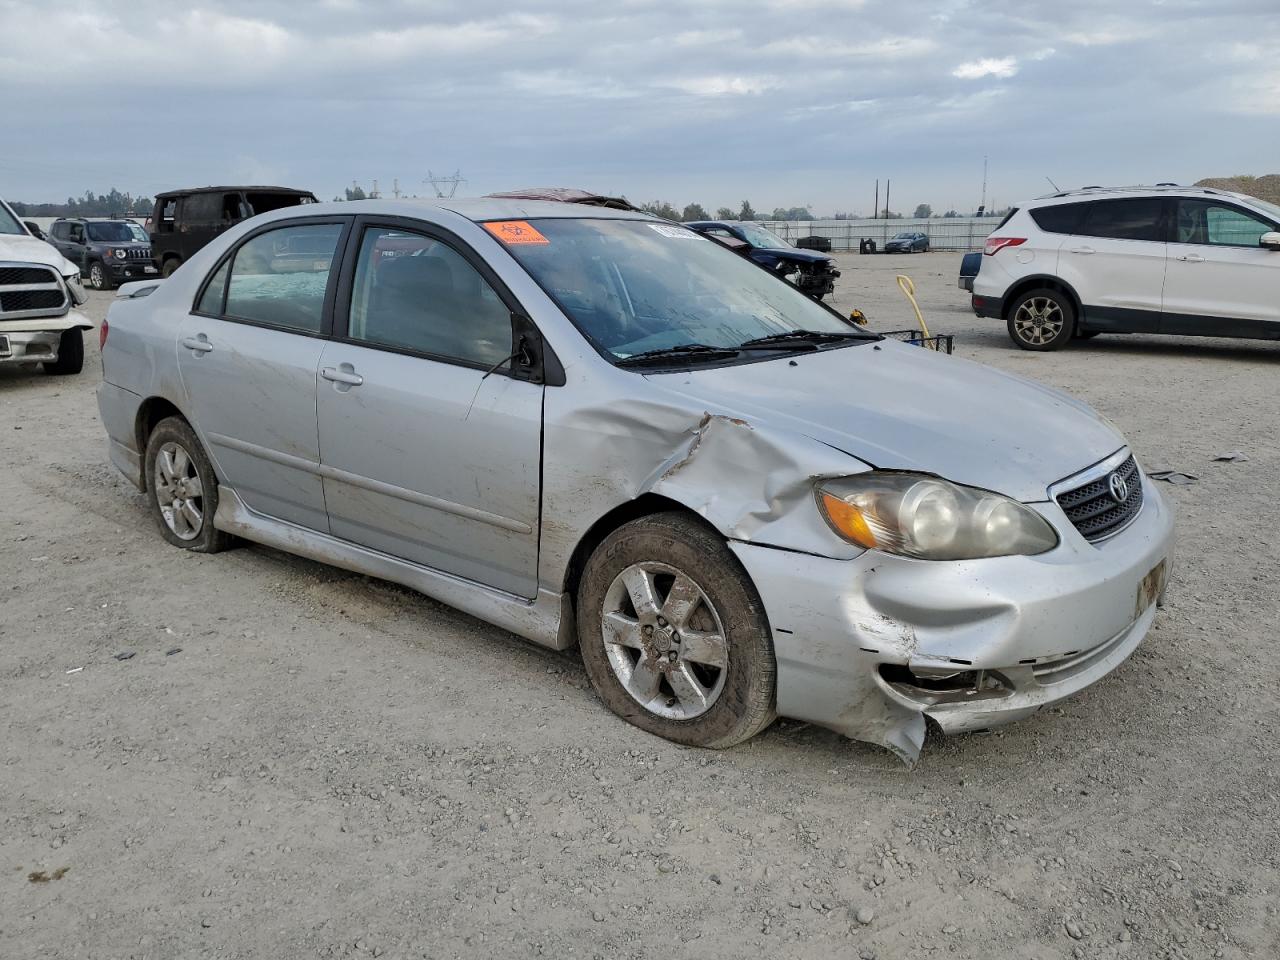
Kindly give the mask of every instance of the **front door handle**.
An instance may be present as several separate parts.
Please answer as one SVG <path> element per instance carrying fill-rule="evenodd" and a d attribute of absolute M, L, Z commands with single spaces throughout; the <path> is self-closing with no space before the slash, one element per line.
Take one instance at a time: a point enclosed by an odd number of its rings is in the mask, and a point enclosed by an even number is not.
<path fill-rule="evenodd" d="M 214 348 L 205 334 L 201 333 L 194 337 L 183 338 L 182 342 L 183 346 L 195 352 L 199 355 L 213 350 Z"/>
<path fill-rule="evenodd" d="M 1082 246 L 1078 247 L 1070 248 L 1070 252 L 1078 254 L 1087 255 L 1095 253 L 1095 249 L 1088 246 Z"/>
<path fill-rule="evenodd" d="M 358 386 L 364 383 L 364 377 L 354 372 L 354 368 L 349 364 L 344 363 L 337 368 L 331 367 L 322 368 L 321 376 L 325 379 L 335 383 L 351 386 Z"/>
<path fill-rule="evenodd" d="M 1193 254 L 1186 255 L 1181 255 L 1176 258 L 1180 261 L 1194 263 L 1204 262 L 1205 257 Z"/>

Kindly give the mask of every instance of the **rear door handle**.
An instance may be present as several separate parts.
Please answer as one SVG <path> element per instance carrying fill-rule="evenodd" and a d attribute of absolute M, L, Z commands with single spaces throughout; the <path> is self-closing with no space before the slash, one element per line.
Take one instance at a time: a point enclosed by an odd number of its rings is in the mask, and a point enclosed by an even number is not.
<path fill-rule="evenodd" d="M 1195 263 L 1204 262 L 1205 257 L 1193 254 L 1186 255 L 1181 255 L 1176 258 L 1180 261 Z"/>
<path fill-rule="evenodd" d="M 214 350 L 213 346 L 208 340 L 207 336 L 203 333 L 195 337 L 183 338 L 182 345 L 198 354 L 202 354 Z"/>
<path fill-rule="evenodd" d="M 1081 246 L 1079 247 L 1071 248 L 1070 252 L 1078 254 L 1087 255 L 1095 253 L 1095 249 L 1088 246 Z"/>
<path fill-rule="evenodd" d="M 338 384 L 343 384 L 351 386 L 357 386 L 363 384 L 364 378 L 355 372 L 350 364 L 342 364 L 340 368 L 328 367 L 322 368 L 321 376 L 325 379 Z"/>

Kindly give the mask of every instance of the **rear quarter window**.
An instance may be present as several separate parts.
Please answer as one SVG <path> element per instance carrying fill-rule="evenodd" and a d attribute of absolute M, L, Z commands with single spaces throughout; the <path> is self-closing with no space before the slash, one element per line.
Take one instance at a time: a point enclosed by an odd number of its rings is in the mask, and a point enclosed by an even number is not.
<path fill-rule="evenodd" d="M 1030 215 L 1038 227 L 1045 232 L 1063 234 L 1076 233 L 1084 211 L 1085 204 L 1074 203 L 1056 205 L 1038 208 L 1030 211 Z"/>

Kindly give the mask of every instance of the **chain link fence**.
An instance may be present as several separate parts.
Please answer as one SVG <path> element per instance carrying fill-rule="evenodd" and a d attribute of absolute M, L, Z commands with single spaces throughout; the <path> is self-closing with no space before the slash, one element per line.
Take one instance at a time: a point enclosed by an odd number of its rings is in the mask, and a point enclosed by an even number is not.
<path fill-rule="evenodd" d="M 981 249 L 987 236 L 1001 223 L 998 217 L 981 218 L 875 219 L 852 220 L 760 221 L 763 225 L 792 243 L 804 237 L 817 236 L 830 240 L 833 251 L 856 251 L 860 249 L 860 241 L 867 239 L 874 241 L 878 250 L 882 250 L 885 241 L 902 232 L 922 232 L 928 235 L 931 249 L 945 251 L 967 251 Z"/>

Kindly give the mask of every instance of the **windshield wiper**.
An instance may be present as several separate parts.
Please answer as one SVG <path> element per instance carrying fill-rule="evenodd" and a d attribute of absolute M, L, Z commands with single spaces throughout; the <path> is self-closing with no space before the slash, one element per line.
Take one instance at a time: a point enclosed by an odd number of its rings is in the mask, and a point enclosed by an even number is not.
<path fill-rule="evenodd" d="M 738 349 L 768 349 L 793 347 L 797 349 L 819 349 L 820 344 L 856 339 L 874 339 L 873 335 L 851 331 L 813 331 L 798 329 L 752 339 L 740 344 Z"/>
<path fill-rule="evenodd" d="M 673 359 L 714 359 L 735 357 L 739 352 L 737 348 L 720 347 L 696 343 L 689 343 L 646 351 L 617 360 L 616 365 L 620 366 L 639 365 Z"/>

